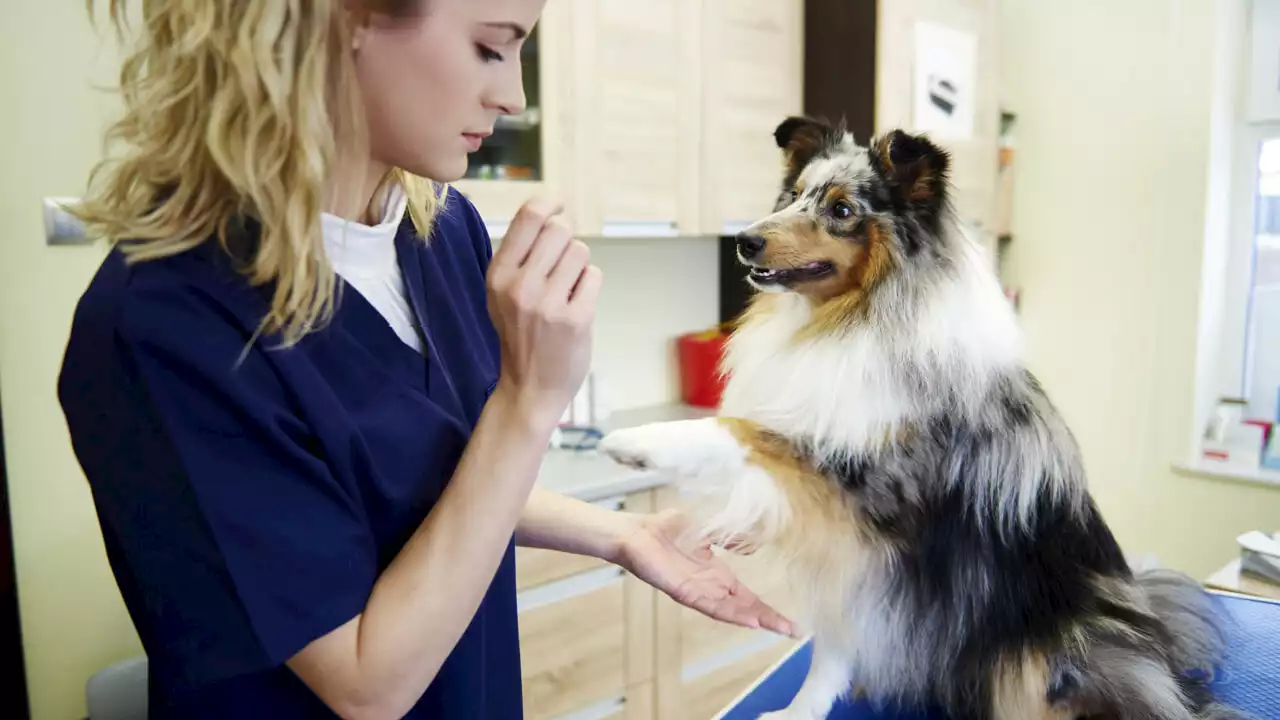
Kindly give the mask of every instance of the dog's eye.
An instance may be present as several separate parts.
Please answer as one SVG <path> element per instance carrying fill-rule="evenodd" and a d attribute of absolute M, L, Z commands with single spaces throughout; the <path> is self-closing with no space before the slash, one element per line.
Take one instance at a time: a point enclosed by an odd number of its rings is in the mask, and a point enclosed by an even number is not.
<path fill-rule="evenodd" d="M 846 203 L 842 201 L 833 204 L 832 212 L 835 217 L 842 220 L 849 219 L 853 214 L 853 209 Z"/>

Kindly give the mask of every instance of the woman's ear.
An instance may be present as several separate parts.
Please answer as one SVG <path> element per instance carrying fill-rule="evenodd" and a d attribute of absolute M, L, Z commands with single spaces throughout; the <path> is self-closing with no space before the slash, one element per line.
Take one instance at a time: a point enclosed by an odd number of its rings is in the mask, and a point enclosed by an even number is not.
<path fill-rule="evenodd" d="M 369 0 L 344 0 L 343 4 L 351 27 L 351 50 L 357 53 L 364 44 L 372 12 L 376 11 L 371 6 Z"/>

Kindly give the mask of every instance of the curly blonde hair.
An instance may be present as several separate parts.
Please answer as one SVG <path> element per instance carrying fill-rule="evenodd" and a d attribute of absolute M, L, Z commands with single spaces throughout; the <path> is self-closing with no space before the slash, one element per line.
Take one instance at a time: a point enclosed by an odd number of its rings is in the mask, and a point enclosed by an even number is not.
<path fill-rule="evenodd" d="M 333 178 L 342 152 L 362 152 L 368 145 L 350 48 L 353 25 L 363 19 L 347 9 L 345 0 L 141 0 L 142 31 L 126 55 L 118 79 L 126 111 L 105 133 L 106 156 L 92 171 L 86 196 L 72 209 L 92 236 L 104 238 L 135 262 L 182 253 L 215 236 L 225 249 L 230 225 L 238 218 L 250 217 L 262 227 L 257 249 L 243 271 L 253 285 L 273 284 L 273 298 L 258 333 L 278 333 L 286 347 L 331 318 L 338 283 L 321 246 L 321 213 L 334 196 Z M 396 168 L 385 178 L 374 199 L 397 181 L 408 195 L 410 216 L 420 236 L 427 237 L 445 188 Z M 123 44 L 128 26 L 126 0 L 108 0 L 108 15 Z M 362 11 L 404 12 L 409 2 L 366 3 Z M 121 147 L 118 157 L 108 154 L 113 144 Z M 95 1 L 85 0 L 92 17 Z"/>

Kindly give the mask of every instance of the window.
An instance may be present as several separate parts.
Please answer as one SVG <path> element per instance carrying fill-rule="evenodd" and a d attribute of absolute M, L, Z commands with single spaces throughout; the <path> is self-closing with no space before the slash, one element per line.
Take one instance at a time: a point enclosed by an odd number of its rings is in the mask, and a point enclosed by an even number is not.
<path fill-rule="evenodd" d="M 1253 222 L 1246 249 L 1250 265 L 1246 286 L 1245 317 L 1241 374 L 1242 398 L 1246 401 L 1250 417 L 1276 419 L 1280 393 L 1280 128 L 1263 129 L 1254 140 L 1256 179 L 1250 188 Z"/>
<path fill-rule="evenodd" d="M 1249 425 L 1274 423 L 1271 440 L 1280 439 L 1280 0 L 1247 0 L 1218 4 L 1211 117 L 1209 181 L 1195 383 L 1195 408 L 1191 455 L 1182 467 L 1198 472 L 1280 485 L 1280 454 L 1253 447 L 1255 429 L 1236 433 L 1234 448 L 1225 457 L 1218 432 L 1211 441 L 1205 434 L 1216 427 L 1215 418 L 1240 416 Z"/>
<path fill-rule="evenodd" d="M 1232 193 L 1234 206 L 1227 280 L 1227 296 L 1221 367 L 1222 393 L 1237 395 L 1246 402 L 1248 417 L 1276 420 L 1280 388 L 1280 124 L 1241 127 L 1236 159 L 1237 171 Z"/>

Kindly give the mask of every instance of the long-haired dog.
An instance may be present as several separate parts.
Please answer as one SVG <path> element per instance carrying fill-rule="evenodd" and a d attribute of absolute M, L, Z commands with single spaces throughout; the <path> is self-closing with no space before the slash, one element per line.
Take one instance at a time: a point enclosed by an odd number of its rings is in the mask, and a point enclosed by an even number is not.
<path fill-rule="evenodd" d="M 706 535 L 782 553 L 777 565 L 801 598 L 814 641 L 808 678 L 783 716 L 822 719 L 838 699 L 855 688 L 875 702 L 941 708 L 953 718 L 1024 720 L 1092 718 L 1184 720 L 1241 716 L 1213 698 L 1202 671 L 1215 665 L 1226 645 L 1209 595 L 1191 579 L 1167 571 L 1133 572 L 1091 498 L 1075 440 L 1037 381 L 1022 365 L 1016 320 L 984 251 L 963 234 L 949 202 L 949 155 L 926 138 L 894 130 L 862 147 L 841 127 L 811 118 L 788 118 L 774 133 L 786 168 L 775 210 L 737 237 L 737 253 L 757 291 L 728 341 L 724 364 L 726 387 L 717 417 L 645 425 L 609 433 L 600 448 L 617 461 L 724 489 L 715 512 L 705 517 Z"/>

